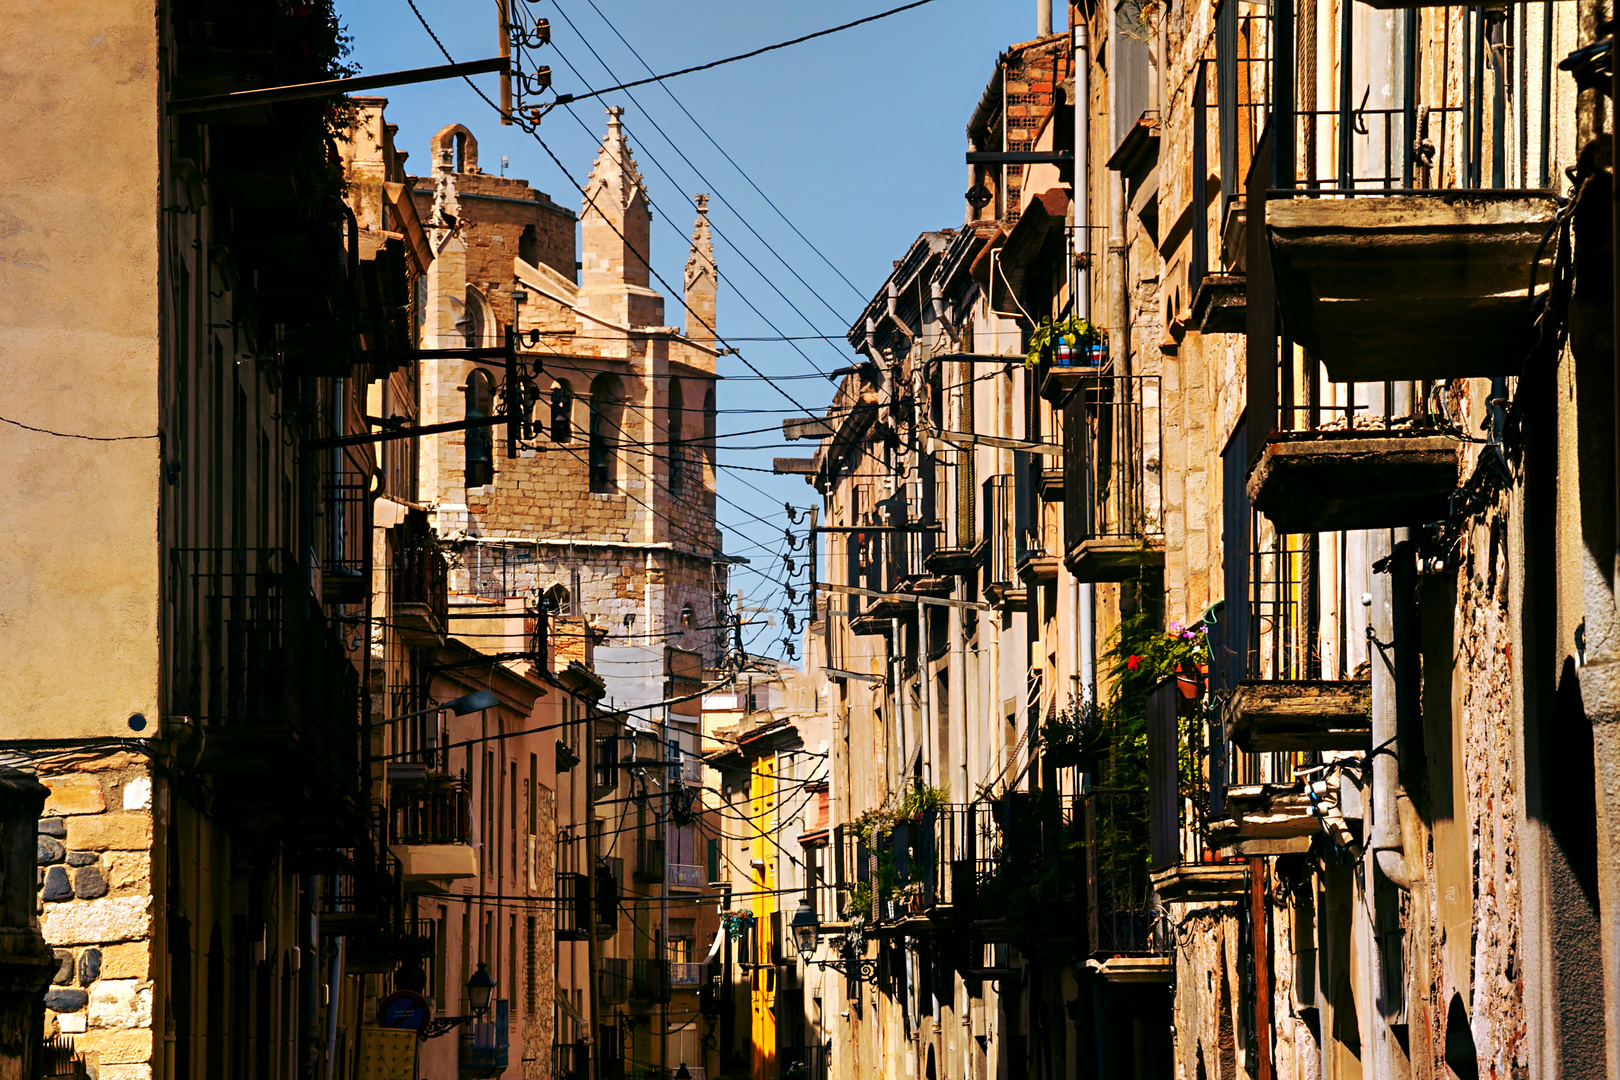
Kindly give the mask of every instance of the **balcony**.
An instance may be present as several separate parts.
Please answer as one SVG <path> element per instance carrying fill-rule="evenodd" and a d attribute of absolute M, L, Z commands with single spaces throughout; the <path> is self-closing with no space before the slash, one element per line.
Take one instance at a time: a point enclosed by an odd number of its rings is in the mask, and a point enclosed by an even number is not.
<path fill-rule="evenodd" d="M 216 780 L 214 808 L 221 813 L 239 812 L 297 822 L 299 839 L 348 846 L 366 827 L 359 810 L 360 680 L 342 641 L 329 629 L 304 574 L 289 552 L 275 549 L 177 549 L 172 552 L 163 622 L 170 648 L 170 712 L 200 721 L 205 733 L 196 769 Z"/>
<path fill-rule="evenodd" d="M 556 895 L 555 930 L 558 941 L 584 941 L 589 939 L 592 914 L 587 878 L 585 874 L 559 871 L 556 875 Z"/>
<path fill-rule="evenodd" d="M 663 839 L 643 838 L 636 841 L 635 877 L 639 881 L 650 883 L 664 882 L 666 875 L 665 845 Z"/>
<path fill-rule="evenodd" d="M 1028 590 L 1018 576 L 1018 562 L 1021 555 L 1017 525 L 1015 477 L 1004 474 L 990 477 L 984 481 L 983 496 L 984 518 L 982 534 L 984 538 L 984 594 L 991 604 L 1003 612 L 1026 611 L 1028 604 Z"/>
<path fill-rule="evenodd" d="M 631 993 L 631 960 L 611 957 L 602 959 L 599 971 L 599 991 L 605 1003 L 622 1003 L 628 1001 Z"/>
<path fill-rule="evenodd" d="M 669 979 L 671 987 L 682 989 L 691 989 L 699 987 L 703 980 L 702 973 L 703 965 L 699 963 L 685 962 L 669 962 Z"/>
<path fill-rule="evenodd" d="M 889 516 L 889 525 L 867 533 L 857 532 L 849 535 L 851 585 L 881 595 L 869 596 L 849 595 L 851 632 L 863 635 L 889 634 L 896 620 L 915 620 L 918 608 L 917 596 L 948 596 L 955 586 L 952 578 L 930 568 L 930 558 L 934 550 L 935 529 L 917 522 L 905 507 Z"/>
<path fill-rule="evenodd" d="M 1162 493 L 1158 478 L 1163 447 L 1159 416 L 1159 379 L 1153 376 L 1104 378 L 1070 398 L 1064 410 L 1064 472 L 1066 487 L 1064 524 L 1065 564 L 1080 582 L 1127 581 L 1164 564 Z"/>
<path fill-rule="evenodd" d="M 1456 190 L 1419 195 L 1273 199 L 1265 208 L 1282 316 L 1295 340 L 1324 364 L 1332 381 L 1438 380 L 1519 374 L 1533 342 L 1533 308 L 1526 289 L 1532 267 L 1544 295 L 1555 251 L 1542 243 L 1559 205 L 1553 192 Z"/>
<path fill-rule="evenodd" d="M 453 882 L 478 876 L 477 853 L 469 841 L 470 809 L 465 783 L 461 777 L 432 777 L 420 781 L 396 784 L 391 791 L 389 813 L 389 851 L 400 861 L 403 882 L 408 892 L 443 894 Z"/>
<path fill-rule="evenodd" d="M 1232 743 L 1241 750 L 1250 753 L 1284 752 L 1367 751 L 1371 745 L 1371 680 L 1247 680 L 1239 684 L 1228 705 Z"/>
<path fill-rule="evenodd" d="M 1352 419 L 1333 421 L 1338 426 L 1270 432 L 1250 473 L 1246 490 L 1253 506 L 1267 516 L 1280 532 L 1297 534 L 1421 525 L 1444 519 L 1459 478 L 1459 439 L 1430 427 L 1373 416 L 1361 416 L 1353 404 L 1347 411 Z M 1354 397 L 1357 387 L 1346 384 L 1341 393 Z"/>
<path fill-rule="evenodd" d="M 677 863 L 668 863 L 666 880 L 671 888 L 687 890 L 701 890 L 706 886 L 708 878 L 707 868 L 701 865 Z"/>
<path fill-rule="evenodd" d="M 436 647 L 445 643 L 448 623 L 448 564 L 436 547 L 425 541 L 400 546 L 395 549 L 391 568 L 392 582 L 390 615 L 394 630 L 403 643 L 412 647 Z"/>
<path fill-rule="evenodd" d="M 590 1067 L 589 1044 L 583 1041 L 573 1043 L 553 1044 L 553 1080 L 588 1080 Z"/>
<path fill-rule="evenodd" d="M 599 857 L 596 872 L 596 914 L 598 936 L 612 936 L 617 932 L 620 900 L 624 878 L 623 859 L 615 856 Z"/>
<path fill-rule="evenodd" d="M 509 1001 L 498 1000 L 492 1003 L 493 1019 L 475 1020 L 462 1027 L 458 1041 L 458 1064 L 462 1077 L 496 1077 L 507 1069 L 509 1054 Z"/>
<path fill-rule="evenodd" d="M 657 959 L 637 959 L 633 961 L 630 993 L 631 999 L 657 1003 L 667 1003 L 670 999 L 670 966 L 668 961 Z"/>

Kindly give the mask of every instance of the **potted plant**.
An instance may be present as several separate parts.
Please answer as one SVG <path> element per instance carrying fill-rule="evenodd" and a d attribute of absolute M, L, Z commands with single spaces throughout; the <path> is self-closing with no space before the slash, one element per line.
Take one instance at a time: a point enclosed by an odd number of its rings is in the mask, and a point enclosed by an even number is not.
<path fill-rule="evenodd" d="M 1044 359 L 1050 358 L 1055 367 L 1088 366 L 1101 367 L 1107 360 L 1106 339 L 1100 330 L 1087 320 L 1076 314 L 1055 322 L 1047 317 L 1032 334 L 1026 356 L 1026 366 L 1033 368 Z"/>

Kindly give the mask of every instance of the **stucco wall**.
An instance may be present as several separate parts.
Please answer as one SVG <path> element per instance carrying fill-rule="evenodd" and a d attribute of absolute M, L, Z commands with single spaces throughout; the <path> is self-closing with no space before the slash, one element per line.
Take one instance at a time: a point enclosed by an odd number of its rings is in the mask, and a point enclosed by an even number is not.
<path fill-rule="evenodd" d="M 4 732 L 12 738 L 131 735 L 131 714 L 145 716 L 145 736 L 156 732 L 158 661 L 158 389 L 158 185 L 157 40 L 151 4 L 120 0 L 71 6 L 16 0 L 0 29 L 0 124 L 13 148 L 0 233 L 0 415 L 10 421 L 74 435 L 127 439 L 109 442 L 54 436 L 0 423 L 0 616 L 0 647 L 9 659 L 0 675 L 0 694 L 7 703 Z"/>

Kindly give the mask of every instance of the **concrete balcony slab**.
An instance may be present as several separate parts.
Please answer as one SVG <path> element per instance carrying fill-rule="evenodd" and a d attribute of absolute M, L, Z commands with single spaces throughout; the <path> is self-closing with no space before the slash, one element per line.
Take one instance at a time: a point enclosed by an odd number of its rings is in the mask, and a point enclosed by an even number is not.
<path fill-rule="evenodd" d="M 1248 479 L 1248 492 L 1255 509 L 1266 515 L 1280 532 L 1295 533 L 1387 528 L 1422 525 L 1444 518 L 1459 477 L 1459 442 L 1423 429 L 1394 430 L 1323 430 L 1277 433 L 1266 443 Z"/>
<path fill-rule="evenodd" d="M 1250 753 L 1310 751 L 1367 751 L 1371 746 L 1371 680 L 1262 680 L 1240 682 L 1228 706 L 1232 741 L 1242 751 Z"/>
<path fill-rule="evenodd" d="M 1064 560 L 1073 576 L 1080 582 L 1116 582 L 1134 579 L 1145 570 L 1164 566 L 1164 546 L 1162 537 L 1147 538 L 1114 536 L 1086 538 L 1069 547 Z"/>
<path fill-rule="evenodd" d="M 1325 364 L 1331 380 L 1342 382 L 1459 378 L 1519 374 L 1532 339 L 1529 270 L 1558 207 L 1553 193 L 1467 189 L 1432 194 L 1339 198 L 1285 198 L 1268 201 L 1266 221 L 1282 318 L 1294 339 Z M 1545 289 L 1554 252 L 1549 244 L 1542 252 L 1537 282 Z"/>

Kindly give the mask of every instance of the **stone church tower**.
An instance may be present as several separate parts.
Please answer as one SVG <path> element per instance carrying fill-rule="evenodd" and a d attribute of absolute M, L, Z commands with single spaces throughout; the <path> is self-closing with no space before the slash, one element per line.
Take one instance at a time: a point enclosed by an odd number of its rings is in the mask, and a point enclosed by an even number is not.
<path fill-rule="evenodd" d="M 664 297 L 653 288 L 648 262 L 652 217 L 648 196 L 621 123 L 622 109 L 609 108 L 606 133 L 587 180 L 577 224 L 582 248 L 574 262 L 575 217 L 521 180 L 489 176 L 478 169 L 474 136 L 456 124 L 433 141 L 434 175 L 415 180 L 415 196 L 436 250 L 424 307 L 424 347 L 448 348 L 500 344 L 506 324 L 516 323 L 526 358 L 540 360 L 539 399 L 533 415 L 535 438 L 509 458 L 503 428 L 423 438 L 422 492 L 439 535 L 460 552 L 451 587 L 465 597 L 519 607 L 543 595 L 576 630 L 554 643 L 557 656 L 582 655 L 581 626 L 588 625 L 597 651 L 629 649 L 662 667 L 665 645 L 698 653 L 706 666 L 718 662 L 725 648 L 726 584 L 714 495 L 716 273 L 703 195 L 685 273 L 686 332 L 665 323 Z M 438 359 L 423 364 L 423 424 L 494 414 L 504 373 L 500 364 Z"/>

